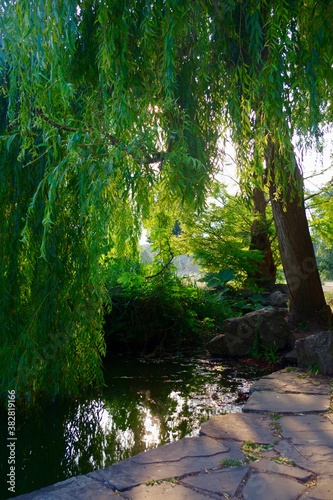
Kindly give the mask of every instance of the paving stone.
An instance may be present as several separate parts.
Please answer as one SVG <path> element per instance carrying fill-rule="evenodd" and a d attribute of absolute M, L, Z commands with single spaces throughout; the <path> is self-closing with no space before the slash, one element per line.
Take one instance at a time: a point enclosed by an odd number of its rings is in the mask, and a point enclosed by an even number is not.
<path fill-rule="evenodd" d="M 297 447 L 285 440 L 281 440 L 277 445 L 274 445 L 274 449 L 283 457 L 295 462 L 297 465 L 315 473 L 329 474 L 333 476 L 333 448 L 322 446 L 316 446 L 298 445 Z"/>
<path fill-rule="evenodd" d="M 316 500 L 333 500 L 333 476 L 329 477 L 319 478 L 317 484 L 313 487 L 309 488 L 299 499 Z"/>
<path fill-rule="evenodd" d="M 273 450 L 261 450 L 260 452 L 260 456 L 264 459 L 273 459 L 273 460 L 277 459 L 279 455 Z"/>
<path fill-rule="evenodd" d="M 228 451 L 228 446 L 209 437 L 202 436 L 202 437 L 185 438 L 181 440 L 150 450 L 149 453 L 145 452 L 139 454 L 132 458 L 138 463 L 145 463 L 164 462 L 178 460 L 185 457 L 206 456 L 210 456 L 219 453 L 223 453 Z"/>
<path fill-rule="evenodd" d="M 159 480 L 173 477 L 177 477 L 193 473 L 197 473 L 207 469 L 216 469 L 221 467 L 221 462 L 226 459 L 243 460 L 244 456 L 240 449 L 240 443 L 230 443 L 229 452 L 200 457 L 196 456 L 192 457 L 185 457 L 179 460 L 154 463 L 144 463 L 136 462 L 134 457 L 115 465 L 89 473 L 88 476 L 102 482 L 104 481 L 111 487 L 120 491 L 145 483 L 148 481 Z"/>
<path fill-rule="evenodd" d="M 305 457 L 312 463 L 327 461 L 333 474 L 333 451 L 332 447 L 324 445 L 298 445 L 297 448 L 301 454 Z"/>
<path fill-rule="evenodd" d="M 148 499 L 155 500 L 159 500 L 160 498 L 164 500 L 207 500 L 207 496 L 195 491 L 180 485 L 175 485 L 168 483 L 162 483 L 164 484 L 148 485 L 143 485 L 134 488 L 121 494 L 122 498 L 133 500 L 144 500 Z"/>
<path fill-rule="evenodd" d="M 311 460 L 311 458 L 303 453 L 306 450 L 302 450 L 303 446 L 298 446 L 297 448 L 291 443 L 285 440 L 281 440 L 277 445 L 274 445 L 274 450 L 278 452 L 280 456 L 294 462 L 299 466 L 305 469 L 314 473 L 318 473 L 321 466 L 318 464 L 323 460 L 322 456 L 318 461 Z"/>
<path fill-rule="evenodd" d="M 325 445 L 333 447 L 333 425 L 330 419 L 321 415 L 304 415 L 300 416 L 284 416 L 278 421 L 281 428 L 282 437 L 292 440 L 293 444 L 306 444 Z"/>
<path fill-rule="evenodd" d="M 231 467 L 224 469 L 207 473 L 203 472 L 195 476 L 189 476 L 182 480 L 181 483 L 213 493 L 221 495 L 221 493 L 225 493 L 230 496 L 234 496 L 239 485 L 249 470 L 249 468 L 244 466 L 240 466 L 238 467 Z"/>
<path fill-rule="evenodd" d="M 330 394 L 330 386 L 327 380 L 317 377 L 307 377 L 301 373 L 289 372 L 285 370 L 281 370 L 270 375 L 264 377 L 254 383 L 250 390 L 251 394 L 255 391 L 274 391 L 310 394 L 321 394 L 326 395 Z"/>
<path fill-rule="evenodd" d="M 21 495 L 15 498 L 22 500 L 88 500 L 95 498 L 99 500 L 106 500 L 112 498 L 119 498 L 118 494 L 113 492 L 104 485 L 86 476 L 77 476 L 55 484 L 49 487 L 41 489 L 31 493 Z"/>
<path fill-rule="evenodd" d="M 305 482 L 309 480 L 313 477 L 313 474 L 309 471 L 300 468 L 296 466 L 292 466 L 278 463 L 273 460 L 262 459 L 258 461 L 249 463 L 251 464 L 248 465 L 252 468 L 267 472 L 273 472 L 273 473 L 286 475 Z"/>
<path fill-rule="evenodd" d="M 216 416 L 212 417 L 202 425 L 200 432 L 202 434 L 217 439 L 232 439 L 240 441 L 250 441 L 264 444 L 268 444 L 276 439 L 275 432 L 271 418 L 266 415 L 256 415 L 250 414 L 238 413 L 236 414 L 229 414 Z"/>
<path fill-rule="evenodd" d="M 246 500 L 257 500 L 261 499 L 274 500 L 295 500 L 302 493 L 306 490 L 306 486 L 299 483 L 297 481 L 274 474 L 259 472 L 251 475 L 243 489 L 243 498 Z"/>
<path fill-rule="evenodd" d="M 266 413 L 264 412 L 284 413 L 320 413 L 329 411 L 330 405 L 330 398 L 326 395 L 304 394 L 278 393 L 271 391 L 255 391 L 251 396 L 243 408 L 243 412 Z"/>

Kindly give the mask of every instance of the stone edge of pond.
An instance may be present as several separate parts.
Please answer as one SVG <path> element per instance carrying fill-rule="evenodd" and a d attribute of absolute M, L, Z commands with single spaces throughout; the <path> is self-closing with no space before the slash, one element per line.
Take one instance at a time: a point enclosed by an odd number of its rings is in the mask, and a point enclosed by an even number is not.
<path fill-rule="evenodd" d="M 135 500 L 163 498 L 167 500 L 195 500 L 224 497 L 251 500 L 265 497 L 286 500 L 300 499 L 329 500 L 333 499 L 333 418 L 331 397 L 332 391 L 332 378 L 312 376 L 295 369 L 285 369 L 263 377 L 253 384 L 250 396 L 242 412 L 212 417 L 202 425 L 199 437 L 191 437 L 144 452 L 106 468 L 98 470 L 83 476 L 77 476 L 42 489 L 12 498 L 24 500 L 87 499 L 102 500 L 113 497 Z"/>

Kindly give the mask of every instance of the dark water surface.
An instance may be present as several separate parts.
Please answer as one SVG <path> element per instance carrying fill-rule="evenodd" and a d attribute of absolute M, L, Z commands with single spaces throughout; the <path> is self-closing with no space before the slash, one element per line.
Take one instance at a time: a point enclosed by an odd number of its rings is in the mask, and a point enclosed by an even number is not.
<path fill-rule="evenodd" d="M 1 475 L 0 498 L 4 499 L 35 490 L 76 475 L 83 474 L 112 464 L 146 450 L 189 436 L 198 435 L 201 424 L 213 415 L 241 411 L 242 405 L 235 402 L 239 391 L 248 391 L 252 381 L 264 375 L 263 371 L 232 362 L 195 357 L 187 358 L 182 356 L 159 359 L 135 359 L 124 356 L 114 356 L 109 359 L 105 371 L 106 386 L 102 395 L 85 397 L 72 402 L 64 402 L 26 410 L 17 410 L 16 421 L 16 486 L 15 495 L 8 491 L 7 476 L 9 471 L 7 446 L 2 444 L 0 451 L 0 465 Z M 3 411 L 0 425 L 1 443 L 7 443 L 7 419 Z"/>

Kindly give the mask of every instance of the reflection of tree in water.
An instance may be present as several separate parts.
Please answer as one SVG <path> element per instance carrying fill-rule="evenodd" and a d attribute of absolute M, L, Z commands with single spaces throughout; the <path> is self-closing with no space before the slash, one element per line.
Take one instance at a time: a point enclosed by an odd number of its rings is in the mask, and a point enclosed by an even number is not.
<path fill-rule="evenodd" d="M 103 425 L 103 403 L 99 400 L 93 400 L 78 404 L 73 413 L 64 423 L 64 439 L 66 443 L 66 452 L 61 464 L 68 470 L 71 475 L 82 474 L 104 466 L 104 441 L 105 439 Z"/>
<path fill-rule="evenodd" d="M 136 373 L 136 377 L 117 373 L 109 379 L 109 386 L 101 400 L 93 400 L 80 403 L 71 411 L 64 424 L 64 440 L 66 444 L 66 450 L 62 465 L 70 475 L 80 474 L 111 465 L 150 448 L 177 440 L 183 437 L 197 434 L 203 421 L 215 414 L 230 411 L 234 395 L 233 391 L 237 389 L 237 377 L 232 373 L 233 380 L 226 380 L 225 371 L 221 366 L 221 378 L 216 380 L 217 364 L 207 366 L 203 363 L 199 366 L 193 363 L 170 365 L 166 364 L 154 366 L 136 362 L 131 365 L 131 370 Z M 233 405 L 232 411 L 241 410 Z"/>
<path fill-rule="evenodd" d="M 179 391 L 174 391 L 170 385 L 167 397 L 162 400 L 158 397 L 152 398 L 150 397 L 146 404 L 152 415 L 159 423 L 159 438 L 157 444 L 162 444 L 171 442 L 187 436 L 197 435 L 202 423 L 207 420 L 210 416 L 223 413 L 221 407 L 225 407 L 225 412 L 230 409 L 234 395 L 229 392 L 222 392 L 217 384 L 206 383 L 201 389 L 201 393 L 195 393 L 190 390 L 185 394 Z M 241 411 L 240 407 L 238 408 L 233 405 L 233 411 Z"/>
<path fill-rule="evenodd" d="M 239 382 L 227 380 L 224 374 L 224 369 L 220 368 L 220 378 L 217 382 L 217 367 L 217 363 L 210 363 L 206 366 L 201 362 L 199 366 L 191 360 L 187 363 L 178 363 L 174 366 L 166 364 L 157 366 L 159 372 L 155 377 L 136 379 L 137 387 L 140 403 L 150 413 L 150 417 L 155 423 L 155 430 L 159 427 L 159 436 L 151 436 L 150 441 L 146 431 L 145 443 L 151 447 L 155 445 L 168 443 L 186 436 L 198 434 L 201 424 L 212 415 L 229 411 L 240 411 L 240 407 L 232 405 Z"/>
<path fill-rule="evenodd" d="M 93 470 L 111 465 L 142 451 L 142 441 L 146 433 L 146 428 L 148 424 L 147 413 L 147 408 L 128 398 L 124 399 L 116 397 L 110 401 L 93 400 L 81 403 L 76 407 L 74 413 L 64 422 L 64 439 L 66 443 L 66 450 L 62 465 L 67 470 L 69 475 L 83 474 Z"/>
<path fill-rule="evenodd" d="M 121 395 L 109 396 L 103 400 L 94 400 L 80 403 L 64 424 L 64 438 L 66 445 L 66 452 L 61 464 L 68 471 L 69 475 L 77 475 L 110 465 L 147 449 L 179 439 L 187 435 L 193 435 L 197 433 L 202 422 L 215 412 L 210 408 L 205 408 L 205 401 L 201 399 L 195 399 L 191 393 L 193 384 L 188 384 L 188 390 L 183 393 L 172 390 L 173 382 L 169 379 L 164 385 L 163 390 L 155 388 L 148 389 L 145 382 L 131 391 L 126 391 Z M 207 384 L 204 393 L 207 400 L 207 391 L 218 390 L 213 384 Z"/>

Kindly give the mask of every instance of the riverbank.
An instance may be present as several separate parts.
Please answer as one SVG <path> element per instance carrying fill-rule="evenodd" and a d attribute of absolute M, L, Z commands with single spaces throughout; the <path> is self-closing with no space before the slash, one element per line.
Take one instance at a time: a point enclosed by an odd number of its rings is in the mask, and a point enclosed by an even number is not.
<path fill-rule="evenodd" d="M 112 466 L 82 476 L 78 476 L 34 492 L 16 497 L 21 500 L 91 499 L 102 500 L 113 497 L 136 500 L 163 498 L 167 500 L 202 500 L 210 498 L 220 499 L 224 497 L 251 500 L 265 499 L 288 500 L 300 499 L 329 500 L 333 499 L 333 415 L 331 411 L 331 379 L 305 374 L 297 370 L 285 369 L 262 378 L 253 384 L 251 396 L 240 413 L 215 416 L 202 425 L 199 437 L 188 438 L 139 454 Z"/>

